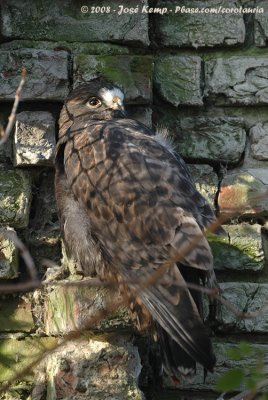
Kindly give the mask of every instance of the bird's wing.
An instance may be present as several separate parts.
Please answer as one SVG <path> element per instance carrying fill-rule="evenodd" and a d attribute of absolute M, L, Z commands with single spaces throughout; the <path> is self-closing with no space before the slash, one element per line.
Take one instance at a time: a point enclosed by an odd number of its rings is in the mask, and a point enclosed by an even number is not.
<path fill-rule="evenodd" d="M 64 154 L 64 162 L 67 179 L 75 197 L 86 210 L 91 222 L 92 230 L 109 256 L 113 267 L 130 282 L 129 286 L 136 290 L 140 287 L 136 280 L 147 279 L 164 262 L 178 253 L 181 263 L 206 271 L 212 275 L 213 265 L 210 248 L 194 215 L 198 214 L 194 200 L 196 191 L 193 184 L 178 167 L 177 159 L 166 149 L 152 138 L 136 130 L 132 130 L 115 123 L 108 122 L 92 125 L 70 138 L 65 147 Z M 140 298 L 159 324 L 192 358 L 198 361 L 211 371 L 215 362 L 207 332 L 202 323 L 195 304 L 178 269 L 173 265 L 167 273 L 139 293 Z M 193 247 L 190 242 L 198 238 Z"/>

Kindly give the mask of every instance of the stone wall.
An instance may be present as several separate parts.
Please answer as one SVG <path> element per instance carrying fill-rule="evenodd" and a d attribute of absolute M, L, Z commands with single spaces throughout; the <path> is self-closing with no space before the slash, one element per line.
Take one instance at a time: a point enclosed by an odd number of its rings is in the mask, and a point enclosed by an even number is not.
<path fill-rule="evenodd" d="M 268 49 L 268 6 L 266 1 L 213 0 L 213 7 L 252 7 L 257 4 L 265 13 L 247 14 L 194 14 L 174 12 L 176 6 L 190 6 L 188 1 L 98 1 L 96 6 L 104 7 L 104 13 L 91 13 L 91 1 L 7 0 L 1 6 L 2 19 L 0 53 L 0 122 L 6 124 L 23 65 L 28 73 L 13 135 L 5 146 L 0 149 L 0 224 L 9 229 L 15 229 L 21 239 L 28 245 L 41 275 L 46 274 L 48 282 L 66 277 L 66 272 L 60 268 L 47 268 L 46 258 L 60 265 L 61 245 L 53 191 L 53 151 L 57 134 L 57 121 L 62 104 L 70 88 L 101 73 L 124 88 L 130 116 L 150 126 L 167 127 L 175 140 L 178 150 L 188 163 L 198 188 L 217 210 L 225 214 L 238 207 L 243 215 L 229 220 L 225 227 L 229 238 L 210 238 L 217 274 L 225 297 L 242 311 L 256 311 L 267 301 L 268 283 L 268 235 L 265 225 L 268 213 L 267 193 L 268 185 Z M 66 349 L 56 351 L 36 372 L 34 382 L 32 372 L 21 378 L 5 399 L 26 399 L 30 390 L 34 387 L 32 398 L 37 399 L 142 399 L 142 395 L 137 385 L 138 375 L 145 392 L 151 384 L 143 351 L 138 352 L 144 339 L 135 339 L 127 310 L 121 309 L 116 315 L 105 320 L 92 332 L 84 333 L 77 342 L 70 340 Z M 2 296 L 0 304 L 0 382 L 8 381 L 16 369 L 25 366 L 43 349 L 54 347 L 63 335 L 82 325 L 85 318 L 104 308 L 109 294 L 107 290 L 72 286 L 62 289 L 55 285 L 29 294 Z M 227 350 L 246 337 L 258 351 L 267 352 L 268 312 L 256 319 L 239 320 L 225 307 L 218 304 L 216 309 L 207 313 L 208 320 L 213 320 L 214 338 L 218 362 L 215 374 L 210 374 L 204 383 L 201 368 L 193 382 L 177 385 L 164 379 L 164 393 L 157 399 L 204 399 L 215 398 L 211 391 L 218 376 L 238 362 L 228 360 Z M 0 237 L 0 279 L 4 282 L 16 282 L 27 279 L 25 267 L 13 243 Z M 191 0 L 191 7 L 212 7 L 211 1 Z M 138 9 L 138 13 L 119 13 L 121 2 L 127 9 Z M 165 14 L 147 12 L 148 6 L 158 10 L 168 9 Z M 84 3 L 88 3 L 88 13 L 80 12 Z M 73 272 L 72 279 L 78 279 Z M 142 371 L 141 359 L 145 366 Z"/>

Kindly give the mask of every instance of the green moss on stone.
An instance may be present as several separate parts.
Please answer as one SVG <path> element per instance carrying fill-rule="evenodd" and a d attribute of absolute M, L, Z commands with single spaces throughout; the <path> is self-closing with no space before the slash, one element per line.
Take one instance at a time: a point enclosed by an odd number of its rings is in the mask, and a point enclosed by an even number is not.
<path fill-rule="evenodd" d="M 31 195 L 31 188 L 30 177 L 27 172 L 19 170 L 7 170 L 5 166 L 1 166 L 0 169 L 0 224 L 8 225 L 14 227 L 22 228 L 28 226 Z"/>
<path fill-rule="evenodd" d="M 52 346 L 57 343 L 57 339 L 53 338 L 32 338 L 28 337 L 23 340 L 9 339 L 4 339 L 0 340 L 0 382 L 8 381 L 13 378 L 16 374 L 35 360 Z M 33 377 L 33 371 L 24 376 L 24 381 L 32 381 Z"/>

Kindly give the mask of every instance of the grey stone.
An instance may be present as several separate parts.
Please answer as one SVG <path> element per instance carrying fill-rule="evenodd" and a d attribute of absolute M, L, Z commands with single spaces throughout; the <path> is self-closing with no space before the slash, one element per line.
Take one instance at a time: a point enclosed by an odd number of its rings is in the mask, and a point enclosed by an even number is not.
<path fill-rule="evenodd" d="M 154 76 L 154 83 L 160 95 L 167 101 L 176 106 L 181 105 L 194 105 L 198 106 L 203 105 L 202 95 L 200 86 L 201 78 L 201 58 L 196 56 L 164 56 L 157 59 L 155 63 Z"/>
<path fill-rule="evenodd" d="M 108 2 L 101 0 L 94 4 L 90 3 L 84 3 L 88 8 L 88 12 L 83 13 L 81 10 L 82 2 L 74 3 L 70 0 L 55 2 L 48 0 L 43 1 L 42 7 L 29 0 L 23 2 L 18 2 L 14 0 L 6 0 L 2 6 L 2 33 L 5 38 L 19 38 L 31 40 L 43 40 L 75 42 L 96 42 L 101 41 L 140 44 L 145 45 L 149 45 L 148 30 L 148 14 L 130 14 L 130 13 L 118 15 L 119 7 L 122 2 L 116 0 Z M 124 0 L 124 6 L 130 8 L 136 7 L 138 3 L 133 0 Z M 105 12 L 92 12 L 91 6 L 96 6 L 105 7 Z M 145 0 L 143 4 L 146 5 L 147 1 Z"/>
<path fill-rule="evenodd" d="M 229 352 L 232 349 L 238 349 L 240 345 L 236 342 L 227 341 L 227 342 L 214 340 L 213 345 L 217 360 L 215 369 L 213 373 L 208 373 L 204 381 L 204 370 L 199 364 L 197 367 L 197 374 L 189 381 L 181 382 L 176 385 L 170 379 L 166 378 L 164 382 L 165 387 L 171 389 L 177 389 L 177 395 L 174 399 L 180 398 L 180 392 L 187 389 L 192 390 L 193 396 L 190 394 L 185 398 L 190 399 L 195 398 L 194 395 L 195 391 L 206 390 L 213 390 L 216 383 L 221 376 L 232 368 L 242 368 L 245 372 L 247 377 L 249 376 L 251 368 L 256 370 L 256 365 L 258 365 L 260 355 L 267 355 L 268 347 L 266 344 L 250 344 L 252 351 L 249 355 L 245 355 L 241 360 L 234 360 L 230 357 Z M 200 400 L 205 400 L 209 398 L 205 393 L 204 397 L 200 396 Z M 218 398 L 214 392 L 214 396 L 212 399 Z M 244 384 L 239 389 L 245 389 Z"/>
<path fill-rule="evenodd" d="M 268 15 L 267 4 L 266 0 L 259 0 L 257 4 L 259 9 L 263 9 L 263 12 L 259 12 L 255 13 L 254 18 L 254 32 L 255 44 L 260 47 L 264 47 L 267 45 L 268 37 L 268 24 L 267 19 Z"/>
<path fill-rule="evenodd" d="M 82 53 L 87 54 L 92 54 L 96 55 L 100 54 L 107 55 L 125 55 L 133 53 L 136 54 L 140 52 L 143 53 L 147 50 L 143 48 L 139 49 L 135 47 L 131 48 L 117 44 L 98 42 L 88 42 L 84 43 L 80 42 L 54 41 L 46 41 L 24 40 L 11 40 L 13 41 L 5 42 L 0 44 L 0 49 L 5 50 L 32 49 L 41 49 L 46 50 L 57 51 L 62 50 L 70 52 L 73 54 L 78 54 Z"/>
<path fill-rule="evenodd" d="M 209 242 L 214 256 L 214 266 L 216 270 L 234 270 L 242 273 L 246 270 L 252 271 L 259 271 L 263 269 L 265 265 L 265 260 L 263 248 L 263 240 L 261 230 L 261 226 L 257 224 L 253 225 L 244 223 L 239 225 L 224 225 L 223 227 L 228 234 L 228 237 L 218 236 L 214 235 L 209 238 Z"/>
<path fill-rule="evenodd" d="M 167 46 L 190 47 L 196 47 L 231 46 L 244 43 L 245 37 L 245 27 L 242 14 L 228 13 L 199 13 L 183 12 L 183 6 L 186 9 L 193 9 L 206 7 L 209 8 L 218 8 L 220 5 L 223 8 L 237 7 L 239 2 L 230 0 L 215 0 L 212 5 L 204 1 L 192 1 L 190 4 L 187 0 L 181 1 L 179 3 L 161 0 L 156 3 L 160 7 L 165 7 L 173 11 L 165 16 L 159 15 L 155 16 L 158 34 L 158 39 L 162 45 Z M 181 6 L 180 12 L 175 13 L 176 7 Z"/>
<path fill-rule="evenodd" d="M 13 279 L 17 277 L 18 277 L 18 252 L 16 247 L 13 241 L 8 239 L 3 235 L 1 229 L 0 232 L 0 279 Z M 11 228 L 6 228 L 9 229 Z"/>
<path fill-rule="evenodd" d="M 12 169 L 4 165 L 0 165 L 0 224 L 7 225 L 14 227 L 21 228 L 28 226 L 31 197 L 31 182 L 29 174 L 25 171 Z"/>
<path fill-rule="evenodd" d="M 205 96 L 208 100 L 217 104 L 257 105 L 262 104 L 268 104 L 268 61 L 266 57 L 258 56 L 250 56 L 244 57 L 235 56 L 228 58 L 221 58 L 209 60 L 205 64 L 205 75 L 206 81 Z"/>
<path fill-rule="evenodd" d="M 266 284 L 251 283 L 231 282 L 220 283 L 221 292 L 221 296 L 236 308 L 240 312 L 252 313 L 252 318 L 239 318 L 226 306 L 218 302 L 217 311 L 217 320 L 221 327 L 221 330 L 233 332 L 256 332 L 263 333 L 268 331 L 268 311 L 265 311 L 265 305 L 267 309 L 267 295 L 268 285 Z M 263 312 L 255 317 L 253 317 L 254 313 L 258 314 L 258 311 L 263 308 Z"/>
<path fill-rule="evenodd" d="M 240 160 L 245 149 L 246 139 L 246 132 L 244 131 L 241 118 L 217 117 L 192 117 L 182 118 L 174 113 L 168 112 L 159 116 L 157 123 L 161 126 L 165 126 L 174 138 L 178 152 L 184 157 L 195 162 L 206 161 L 236 163 Z"/>
<path fill-rule="evenodd" d="M 23 50 L 4 51 L 0 51 L 0 68 L 1 72 L 0 81 L 0 100 L 14 100 L 15 93 L 21 78 L 21 70 L 24 66 L 27 71 L 26 81 L 21 94 L 21 100 L 48 100 L 59 101 L 65 99 L 68 93 L 68 53 L 64 51 L 56 51 L 29 49 L 21 49 Z"/>
<path fill-rule="evenodd" d="M 107 400 L 140 400 L 144 399 L 143 395 L 139 388 L 137 383 L 141 368 L 141 363 L 137 348 L 133 345 L 130 337 L 121 335 L 113 336 L 115 335 L 106 335 L 105 337 L 93 336 L 85 333 L 76 340 L 70 340 L 60 349 L 55 351 L 49 358 L 46 364 L 46 371 L 48 386 L 46 400 L 55 400 L 59 398 L 79 400 L 101 400 L 105 398 Z"/>
<path fill-rule="evenodd" d="M 77 86 L 85 81 L 88 81 L 94 78 L 100 74 L 106 78 L 119 86 L 124 90 L 126 102 L 130 104 L 142 104 L 151 102 L 152 94 L 152 69 L 153 65 L 151 56 L 130 56 L 126 55 L 112 56 L 100 56 L 81 54 L 74 57 L 74 86 Z"/>
<path fill-rule="evenodd" d="M 204 196 L 213 208 L 214 206 L 215 199 L 218 188 L 218 178 L 216 174 L 211 166 L 207 165 L 188 164 L 188 168 L 195 182 L 196 187 L 199 192 Z"/>
<path fill-rule="evenodd" d="M 252 127 L 250 131 L 251 147 L 251 151 L 252 157 L 256 159 L 257 160 L 264 161 L 268 161 L 268 122 L 264 123 L 259 123 L 253 127 Z"/>
<path fill-rule="evenodd" d="M 268 200 L 267 196 L 268 184 L 268 176 L 266 168 L 246 168 L 242 169 L 233 170 L 227 173 L 222 180 L 218 200 L 219 209 L 222 214 L 265 216 L 268 214 Z"/>
<path fill-rule="evenodd" d="M 41 165 L 53 165 L 55 142 L 55 121 L 51 113 L 39 111 L 36 112 L 27 111 L 17 114 L 14 141 L 14 166 Z"/>

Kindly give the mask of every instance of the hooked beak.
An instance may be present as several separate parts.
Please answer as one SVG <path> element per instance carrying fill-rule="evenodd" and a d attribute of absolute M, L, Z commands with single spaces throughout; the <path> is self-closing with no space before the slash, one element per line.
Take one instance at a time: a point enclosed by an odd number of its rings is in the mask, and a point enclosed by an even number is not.
<path fill-rule="evenodd" d="M 112 107 L 114 111 L 114 117 L 118 118 L 122 118 L 126 117 L 126 114 L 123 102 L 122 101 L 119 96 L 115 96 L 112 101 L 113 103 Z"/>

